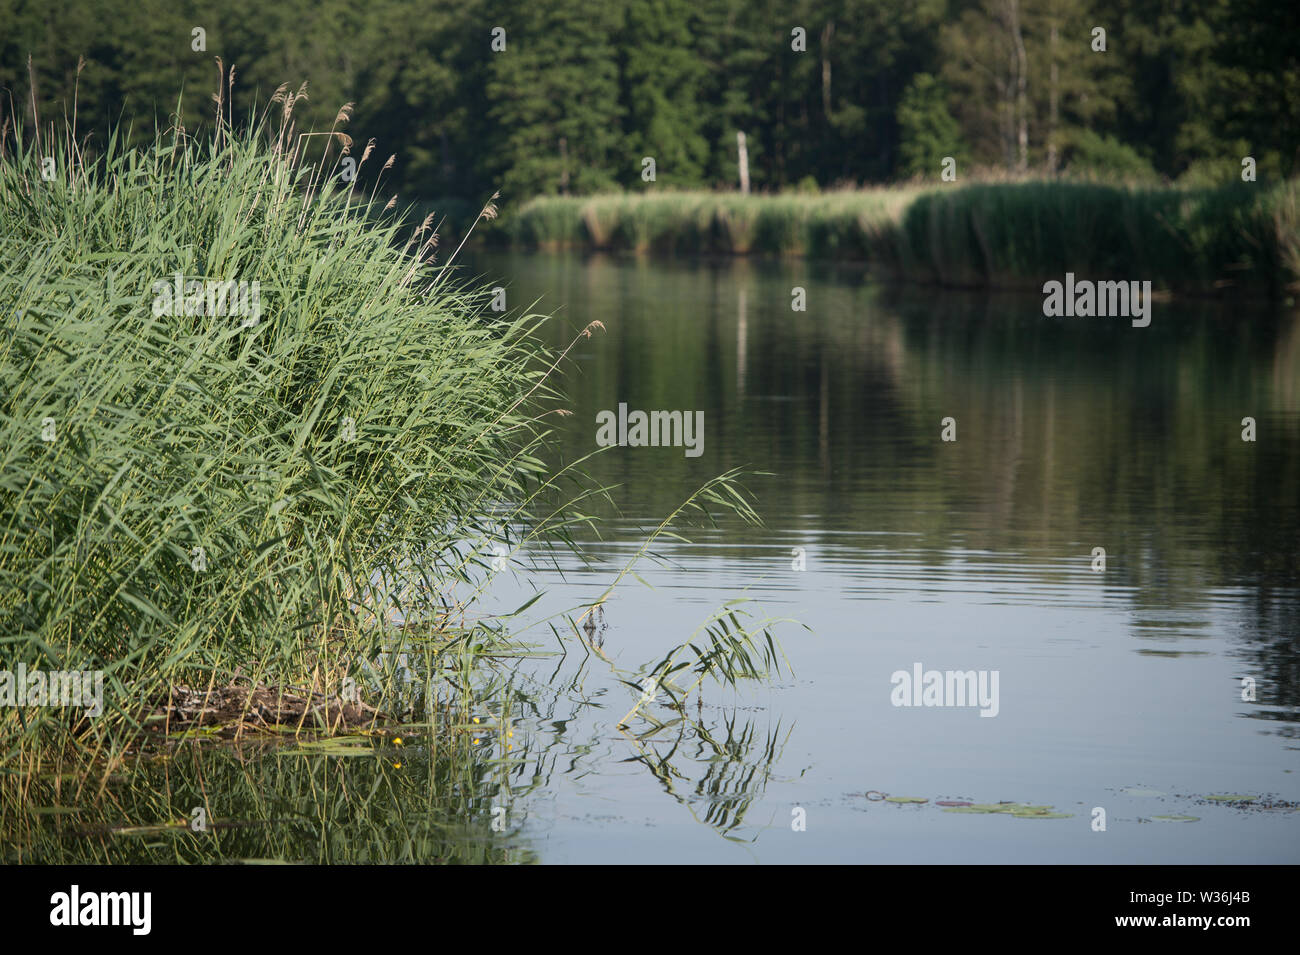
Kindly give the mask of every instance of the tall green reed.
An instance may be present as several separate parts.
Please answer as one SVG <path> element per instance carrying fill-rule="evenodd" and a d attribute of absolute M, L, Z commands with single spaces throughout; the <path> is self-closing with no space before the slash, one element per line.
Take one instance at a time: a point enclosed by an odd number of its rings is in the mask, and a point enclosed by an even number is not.
<path fill-rule="evenodd" d="M 415 229 L 339 179 L 338 161 L 351 142 L 337 129 L 318 139 L 296 132 L 291 115 L 295 96 L 280 90 L 273 110 L 239 133 L 222 119 L 203 141 L 175 128 L 143 150 L 127 150 L 114 137 L 98 157 L 86 158 L 68 128 L 60 138 L 12 127 L 0 160 L 0 220 L 5 238 L 0 276 L 0 428 L 4 436 L 0 549 L 0 646 L 8 668 L 104 671 L 107 713 L 92 725 L 74 710 L 10 707 L 0 710 L 0 759 L 10 760 L 45 729 L 105 745 L 111 730 L 141 730 L 137 714 L 171 685 L 214 686 L 235 679 L 336 695 L 348 673 L 421 620 L 448 645 L 475 628 L 453 627 L 449 584 L 474 577 L 501 526 L 525 524 L 541 539 L 564 532 L 520 506 L 549 484 L 536 450 L 547 435 L 539 404 L 552 397 L 535 334 L 539 316 L 500 317 L 488 310 L 489 293 L 460 283 L 452 268 L 431 262 L 437 240 L 427 219 Z M 161 289 L 180 283 L 235 280 L 259 285 L 260 315 L 205 314 L 207 302 L 168 303 Z"/>
<path fill-rule="evenodd" d="M 4 437 L 0 547 L 0 659 L 11 668 L 103 671 L 106 691 L 102 718 L 52 707 L 17 706 L 0 709 L 0 766 L 29 778 L 69 756 L 110 774 L 147 730 L 143 716 L 179 684 L 203 691 L 236 683 L 334 699 L 359 683 L 370 702 L 411 717 L 417 704 L 471 706 L 463 673 L 482 659 L 519 652 L 506 615 L 494 619 L 471 611 L 502 550 L 572 546 L 571 530 L 591 524 L 583 503 L 606 490 L 589 485 L 577 461 L 552 469 L 542 452 L 558 407 L 552 381 L 568 353 L 549 354 L 536 333 L 544 316 L 491 312 L 492 291 L 460 280 L 451 257 L 439 263 L 432 215 L 415 225 L 337 175 L 353 143 L 341 130 L 348 107 L 326 133 L 298 133 L 292 116 L 297 94 L 280 88 L 267 111 L 237 131 L 221 109 L 211 135 L 199 140 L 177 126 L 142 149 L 126 149 L 116 135 L 97 156 L 86 156 L 69 125 L 59 135 L 11 127 L 0 148 L 0 218 L 6 238 L 0 270 L 0 427 Z M 705 671 L 749 678 L 758 674 L 746 655 L 755 630 L 713 649 Z M 211 282 L 255 282 L 257 307 L 250 315 L 192 294 Z M 700 490 L 698 500 L 744 512 L 729 474 Z M 427 678 L 449 675 L 445 691 L 412 694 L 399 665 L 413 659 Z M 739 652 L 739 672 L 723 658 Z"/>

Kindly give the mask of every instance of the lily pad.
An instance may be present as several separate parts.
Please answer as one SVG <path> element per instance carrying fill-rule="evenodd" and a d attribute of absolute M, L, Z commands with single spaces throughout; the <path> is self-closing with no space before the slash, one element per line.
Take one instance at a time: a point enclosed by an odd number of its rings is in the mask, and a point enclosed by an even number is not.
<path fill-rule="evenodd" d="M 968 803 L 953 805 L 943 811 L 950 812 L 978 814 L 998 814 L 1042 817 L 1050 813 L 1053 807 L 1049 806 L 1038 806 L 1008 802 L 990 804 L 972 804 Z"/>
<path fill-rule="evenodd" d="M 1259 797 L 1250 795 L 1224 794 L 1218 794 L 1205 797 L 1210 801 L 1234 803 L 1248 803 L 1253 802 Z"/>
<path fill-rule="evenodd" d="M 1167 822 L 1180 822 L 1184 823 L 1198 821 L 1199 817 L 1175 814 L 1176 815 L 1154 815 L 1150 817 L 1152 821 Z"/>
<path fill-rule="evenodd" d="M 943 800 L 935 802 L 937 806 L 946 807 L 969 807 L 973 806 L 973 803 L 966 801 L 960 801 Z"/>
<path fill-rule="evenodd" d="M 945 809 L 945 811 L 952 812 L 959 812 L 979 814 L 993 814 L 1010 812 L 1015 804 L 969 804 L 965 806 Z"/>
<path fill-rule="evenodd" d="M 288 751 L 287 755 L 321 755 L 347 757 L 373 756 L 377 753 L 366 737 L 353 735 L 314 740 L 299 741 L 296 748 Z"/>
<path fill-rule="evenodd" d="M 287 751 L 287 755 L 320 755 L 344 757 L 360 757 L 376 755 L 376 750 L 364 740 L 356 737 L 342 737 L 323 740 L 301 742 L 296 749 Z"/>
<path fill-rule="evenodd" d="M 885 801 L 898 804 L 922 804 L 930 801 L 926 798 L 914 797 L 888 796 Z"/>

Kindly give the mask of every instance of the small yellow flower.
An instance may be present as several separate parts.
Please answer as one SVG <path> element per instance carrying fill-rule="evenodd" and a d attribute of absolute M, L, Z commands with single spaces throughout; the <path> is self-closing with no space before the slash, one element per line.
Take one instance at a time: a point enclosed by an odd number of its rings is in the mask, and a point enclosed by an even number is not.
<path fill-rule="evenodd" d="M 473 723 L 478 724 L 481 720 L 477 717 L 473 717 Z"/>
<path fill-rule="evenodd" d="M 393 741 L 395 745 L 400 746 L 403 744 L 402 737 L 394 737 Z"/>
<path fill-rule="evenodd" d="M 402 768 L 402 764 L 399 762 L 393 764 L 393 768 L 398 769 Z"/>
<path fill-rule="evenodd" d="M 513 738 L 514 734 L 513 731 L 508 731 L 507 735 L 508 737 L 509 738 Z"/>

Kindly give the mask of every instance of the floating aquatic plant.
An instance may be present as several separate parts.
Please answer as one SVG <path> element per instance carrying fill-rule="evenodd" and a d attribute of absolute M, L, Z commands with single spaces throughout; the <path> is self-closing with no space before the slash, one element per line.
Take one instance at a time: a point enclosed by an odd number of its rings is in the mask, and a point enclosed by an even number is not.
<path fill-rule="evenodd" d="M 981 814 L 996 814 L 1009 815 L 1021 818 L 1068 818 L 1073 814 L 1052 813 L 1053 806 L 1040 806 L 1010 802 L 993 804 L 972 804 L 968 803 L 948 806 L 944 811 L 954 813 Z"/>

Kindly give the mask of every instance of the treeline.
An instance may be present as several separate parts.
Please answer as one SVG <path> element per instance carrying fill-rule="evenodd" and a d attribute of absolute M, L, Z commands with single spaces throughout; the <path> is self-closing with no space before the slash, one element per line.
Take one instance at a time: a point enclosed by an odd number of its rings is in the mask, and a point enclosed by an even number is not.
<path fill-rule="evenodd" d="M 656 188 L 734 188 L 738 181 L 737 132 L 745 133 L 752 187 L 760 191 L 853 185 L 937 175 L 942 157 L 953 156 L 963 172 L 979 167 L 1019 174 L 1077 173 L 1210 183 L 1238 177 L 1243 156 L 1254 156 L 1262 179 L 1300 170 L 1300 7 L 1271 0 L 585 0 L 297 0 L 196 3 L 185 0 L 0 0 L 0 78 L 4 119 L 58 118 L 77 105 L 79 128 L 101 138 L 120 117 L 130 118 L 141 141 L 157 126 L 210 124 L 217 56 L 236 68 L 232 102 L 237 115 L 265 104 L 279 84 L 307 81 L 309 100 L 295 105 L 295 116 L 328 130 L 343 103 L 354 103 L 354 157 L 372 137 L 379 155 L 362 172 L 363 180 L 396 153 L 389 182 L 410 196 L 482 198 L 499 188 L 508 198 L 645 187 L 643 158 L 654 158 Z"/>

